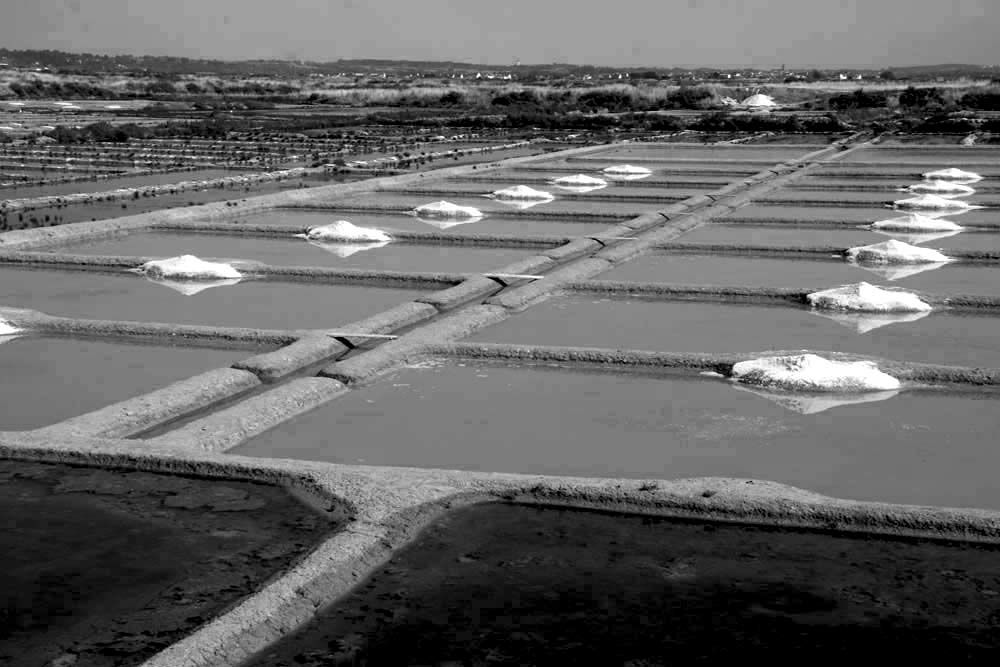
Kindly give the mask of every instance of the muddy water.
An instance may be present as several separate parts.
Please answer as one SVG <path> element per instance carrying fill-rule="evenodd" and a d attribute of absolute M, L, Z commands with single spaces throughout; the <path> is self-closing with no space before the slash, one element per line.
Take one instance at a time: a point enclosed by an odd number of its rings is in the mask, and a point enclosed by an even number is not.
<path fill-rule="evenodd" d="M 860 207 L 769 205 L 762 202 L 738 208 L 728 215 L 718 219 L 723 222 L 728 219 L 747 220 L 758 222 L 797 222 L 804 225 L 813 224 L 836 223 L 869 224 L 876 221 L 903 215 L 906 211 L 899 211 L 884 206 Z M 1000 209 L 979 209 L 963 213 L 949 214 L 948 218 L 961 225 L 977 224 L 1000 225 Z M 899 198 L 904 198 L 905 194 L 901 193 Z"/>
<path fill-rule="evenodd" d="M 210 369 L 224 367 L 253 354 L 254 350 L 231 350 L 130 343 L 120 340 L 104 340 L 26 335 L 0 343 L 0 371 L 4 379 L 0 384 L 0 430 L 26 430 L 48 425 L 151 391 Z"/>
<path fill-rule="evenodd" d="M 811 227 L 753 225 L 746 223 L 713 223 L 697 228 L 673 242 L 676 246 L 688 243 L 705 243 L 741 246 L 745 245 L 771 247 L 824 247 L 842 249 L 884 242 L 892 238 L 906 240 L 903 232 L 877 233 L 861 227 L 832 227 L 824 229 Z M 1000 233 L 987 232 L 970 230 L 944 238 L 922 241 L 915 245 L 940 250 L 946 253 L 950 250 L 961 251 L 1000 251 Z M 954 222 L 961 224 L 961 217 L 955 217 Z"/>
<path fill-rule="evenodd" d="M 213 287 L 189 296 L 134 274 L 0 267 L 0 306 L 30 308 L 52 315 L 90 319 L 100 319 L 276 329 L 326 328 L 368 317 L 428 292 L 421 290 L 298 282 L 274 282 L 259 280 L 246 280 L 235 285 Z"/>
<path fill-rule="evenodd" d="M 1000 368 L 1000 347 L 995 343 L 1000 333 L 1000 318 L 974 315 L 963 316 L 941 311 L 915 321 L 896 323 L 859 333 L 877 322 L 878 318 L 843 324 L 805 308 L 708 303 L 668 302 L 626 298 L 614 299 L 580 295 L 553 298 L 472 336 L 471 340 L 508 343 L 642 349 L 683 353 L 760 352 L 770 350 L 794 350 L 835 351 L 871 355 L 906 361 L 993 368 Z"/>
<path fill-rule="evenodd" d="M 652 200 L 643 202 L 601 201 L 574 201 L 568 198 L 559 198 L 559 188 L 552 187 L 552 193 L 558 196 L 554 201 L 541 204 L 521 212 L 509 205 L 480 196 L 472 195 L 450 196 L 410 194 L 382 191 L 336 200 L 335 204 L 347 207 L 384 207 L 403 210 L 410 210 L 418 206 L 443 199 L 458 205 L 475 207 L 486 214 L 502 214 L 508 216 L 522 216 L 530 218 L 535 213 L 550 215 L 556 214 L 570 217 L 574 214 L 601 215 L 624 217 L 633 217 L 675 203 L 677 199 Z M 592 191 L 586 194 L 595 195 L 611 188 Z M 496 189 L 486 186 L 484 192 Z"/>
<path fill-rule="evenodd" d="M 193 233 L 137 232 L 126 236 L 51 249 L 56 252 L 67 252 L 94 255 L 121 255 L 166 258 L 184 254 L 193 254 L 203 259 L 228 260 L 236 259 L 251 260 L 279 266 L 316 266 L 401 271 L 473 272 L 496 269 L 529 256 L 538 251 L 497 248 L 481 248 L 457 246 L 430 246 L 393 243 L 377 248 L 367 248 L 372 244 L 312 244 L 289 234 L 285 239 L 248 237 Z"/>
<path fill-rule="evenodd" d="M 309 227 L 327 225 L 341 219 L 347 220 L 359 226 L 372 227 L 391 233 L 399 231 L 432 233 L 442 231 L 452 234 L 470 235 L 549 236 L 569 237 L 596 233 L 619 221 L 612 218 L 587 218 L 583 222 L 570 219 L 548 219 L 532 218 L 530 209 L 515 217 L 487 217 L 475 222 L 449 226 L 445 229 L 412 216 L 399 213 L 378 213 L 332 210 L 301 210 L 277 209 L 237 218 L 231 222 L 236 227 L 243 223 L 287 226 L 297 232 L 303 231 Z"/>
<path fill-rule="evenodd" d="M 1000 508 L 1000 490 L 994 482 L 995 465 L 1000 463 L 1000 452 L 984 434 L 993 430 L 999 400 L 967 395 L 903 393 L 882 401 L 834 407 L 821 413 L 803 414 L 723 381 L 676 375 L 625 375 L 535 366 L 509 367 L 483 363 L 450 362 L 433 368 L 406 369 L 275 429 L 231 451 L 239 454 L 363 464 L 605 477 L 668 478 L 726 476 L 773 480 L 840 497 L 891 502 Z M 815 409 L 809 402 L 797 405 L 800 410 Z"/>
<path fill-rule="evenodd" d="M 784 287 L 794 286 L 798 289 L 822 289 L 842 284 L 863 281 L 876 283 L 889 282 L 894 286 L 944 295 L 1000 295 L 1000 268 L 983 265 L 948 264 L 910 276 L 896 275 L 875 267 L 867 268 L 841 260 L 818 260 L 718 255 L 699 255 L 655 253 L 631 261 L 600 275 L 599 279 L 698 285 Z M 918 270 L 918 265 L 905 270 Z"/>

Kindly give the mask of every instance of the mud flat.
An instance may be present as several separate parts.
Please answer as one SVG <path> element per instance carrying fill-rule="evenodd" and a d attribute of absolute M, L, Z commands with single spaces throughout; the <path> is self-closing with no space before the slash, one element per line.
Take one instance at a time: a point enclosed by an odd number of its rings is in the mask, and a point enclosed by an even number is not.
<path fill-rule="evenodd" d="M 0 306 L 34 309 L 50 315 L 91 319 L 160 322 L 268 329 L 296 329 L 327 328 L 360 320 L 427 293 L 428 290 L 329 284 L 313 282 L 280 282 L 265 280 L 246 280 L 237 284 L 212 287 L 193 295 L 186 295 L 166 286 L 126 272 L 66 271 L 37 268 L 2 266 L 0 273 Z"/>
<path fill-rule="evenodd" d="M 663 478 L 726 476 L 776 481 L 839 497 L 876 501 L 1000 508 L 1000 492 L 991 481 L 993 467 L 984 463 L 1000 459 L 990 439 L 975 435 L 991 428 L 1000 399 L 991 394 L 884 393 L 868 397 L 874 402 L 839 405 L 837 397 L 784 394 L 785 403 L 732 386 L 728 381 L 666 371 L 616 372 L 527 364 L 503 365 L 488 361 L 445 361 L 429 367 L 403 369 L 246 442 L 230 453 L 264 457 L 322 460 L 345 464 L 395 466 L 596 477 Z M 373 427 L 381 436 L 370 438 Z"/>
<path fill-rule="evenodd" d="M 137 664 L 201 625 L 303 555 L 319 538 L 337 528 L 278 488 L 241 482 L 215 482 L 181 477 L 1 461 L 0 466 L 0 514 L 2 518 L 0 584 L 5 604 L 0 636 L 0 663 L 19 666 L 82 665 L 89 667 L 125 667 Z"/>
<path fill-rule="evenodd" d="M 218 261 L 240 259 L 256 261 L 275 266 L 318 266 L 375 270 L 430 272 L 474 272 L 496 269 L 532 255 L 536 251 L 505 248 L 482 248 L 455 246 L 438 246 L 391 243 L 385 245 L 358 243 L 310 243 L 289 233 L 286 238 L 262 238 L 234 235 L 170 232 L 139 232 L 111 239 L 105 239 L 50 249 L 57 252 L 91 255 L 152 257 L 164 258 L 188 254 Z"/>
<path fill-rule="evenodd" d="M 644 299 L 608 298 L 574 295 L 550 299 L 472 336 L 469 340 L 489 342 L 638 349 L 684 353 L 739 353 L 772 350 L 803 350 L 846 352 L 901 360 L 960 366 L 1000 368 L 1000 350 L 995 342 L 1000 333 L 1000 318 L 940 311 L 914 321 L 903 321 L 860 333 L 855 322 L 842 323 L 806 308 L 709 303 L 667 302 Z"/>
<path fill-rule="evenodd" d="M 999 644 L 992 628 L 998 608 L 996 597 L 982 595 L 1000 586 L 994 565 L 997 547 L 827 535 L 815 532 L 717 525 L 559 509 L 493 504 L 461 509 L 432 524 L 410 545 L 304 630 L 264 652 L 249 664 L 255 667 L 313 667 L 336 664 L 546 664 L 667 665 L 682 661 L 739 661 L 751 656 L 788 659 L 884 658 L 988 660 Z"/>
<path fill-rule="evenodd" d="M 0 345 L 0 371 L 5 379 L 0 385 L 0 402 L 4 407 L 0 420 L 0 430 L 24 430 L 38 428 L 142 394 L 213 368 L 222 368 L 254 352 L 219 349 L 133 343 L 123 340 L 105 340 L 29 335 L 7 340 Z"/>

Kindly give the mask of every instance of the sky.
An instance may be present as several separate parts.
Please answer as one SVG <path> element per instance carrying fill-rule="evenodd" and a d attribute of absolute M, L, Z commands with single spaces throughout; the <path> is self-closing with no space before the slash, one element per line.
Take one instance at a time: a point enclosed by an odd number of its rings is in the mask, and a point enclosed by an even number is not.
<path fill-rule="evenodd" d="M 11 49 L 49 49 L 97 53 L 123 53 L 235 60 L 256 58 L 329 61 L 356 58 L 444 60 L 493 65 L 553 63 L 635 66 L 864 67 L 958 63 L 1000 65 L 1000 0 L 615 0 L 287 0 L 0 0 L 0 47 Z"/>

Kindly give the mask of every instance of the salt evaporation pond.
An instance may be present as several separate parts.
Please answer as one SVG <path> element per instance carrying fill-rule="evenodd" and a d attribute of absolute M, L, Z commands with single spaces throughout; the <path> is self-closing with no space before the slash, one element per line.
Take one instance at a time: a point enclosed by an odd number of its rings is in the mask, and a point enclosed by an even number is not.
<path fill-rule="evenodd" d="M 328 328 L 362 319 L 425 294 L 428 290 L 329 284 L 315 282 L 282 282 L 248 279 L 233 285 L 213 287 L 189 296 L 166 286 L 126 272 L 115 273 L 12 267 L 0 267 L 0 306 L 34 309 L 50 315 L 80 318 L 276 329 Z"/>
<path fill-rule="evenodd" d="M 127 173 L 111 178 L 19 187 L 10 187 L 0 188 L 0 198 L 5 199 L 68 195 L 75 193 L 88 193 L 110 191 L 122 188 L 142 187 L 175 183 L 186 181 L 198 181 L 253 174 L 245 170 L 207 169 L 200 169 L 191 171 L 181 171 L 144 175 L 131 175 Z M 49 177 L 55 174 L 50 170 L 44 173 Z"/>
<path fill-rule="evenodd" d="M 28 333 L 0 343 L 0 371 L 5 379 L 0 385 L 0 402 L 4 407 L 0 419 L 0 430 L 24 430 L 42 427 L 145 393 L 214 368 L 223 368 L 256 352 L 252 350 L 234 350 L 173 346 L 165 344 L 139 344 L 119 339 L 99 339 L 41 336 Z"/>
<path fill-rule="evenodd" d="M 511 217 L 486 217 L 475 222 L 459 224 L 440 229 L 435 223 L 453 221 L 437 221 L 425 222 L 413 216 L 400 213 L 363 212 L 333 209 L 326 210 L 288 209 L 278 209 L 256 213 L 225 221 L 219 224 L 231 223 L 236 229 L 242 224 L 258 224 L 287 226 L 294 232 L 303 232 L 309 227 L 326 225 L 342 218 L 362 227 L 373 227 L 389 233 L 400 232 L 447 233 L 473 236 L 480 235 L 500 235 L 516 237 L 569 237 L 594 234 L 619 221 L 614 218 L 587 218 L 583 221 L 571 219 L 548 219 L 531 217 L 537 207 Z"/>
<path fill-rule="evenodd" d="M 705 302 L 672 302 L 633 298 L 603 298 L 587 295 L 571 295 L 549 299 L 509 319 L 474 334 L 469 340 L 505 343 L 654 350 L 681 353 L 746 353 L 773 350 L 803 350 L 848 352 L 899 360 L 962 366 L 1000 368 L 1000 347 L 995 343 L 1000 335 L 1000 317 L 934 312 L 918 320 L 895 323 L 858 334 L 857 327 L 865 321 L 843 324 L 827 316 L 829 311 L 812 311 L 805 307 L 748 305 Z M 874 323 L 885 316 L 868 318 Z"/>
<path fill-rule="evenodd" d="M 536 206 L 522 212 L 503 203 L 480 196 L 473 195 L 445 197 L 447 201 L 462 206 L 470 206 L 478 209 L 488 216 L 493 215 L 508 217 L 561 215 L 569 217 L 578 214 L 624 218 L 638 216 L 658 207 L 657 200 L 636 202 L 608 200 L 607 201 L 573 200 L 567 197 L 561 199 L 560 194 L 566 192 L 553 185 L 549 191 L 557 197 L 554 201 Z M 381 191 L 355 197 L 339 199 L 331 205 L 347 208 L 385 207 L 390 209 L 406 211 L 442 198 L 437 195 L 425 195 Z M 678 200 L 664 199 L 660 201 L 664 207 Z M 597 190 L 588 194 L 596 194 L 605 190 Z M 485 191 L 498 189 L 487 187 Z"/>
<path fill-rule="evenodd" d="M 723 222 L 730 219 L 764 224 L 769 223 L 784 224 L 795 223 L 803 225 L 850 224 L 869 224 L 876 221 L 903 215 L 906 211 L 896 210 L 883 206 L 859 207 L 770 205 L 760 202 L 738 208 L 718 221 Z M 988 208 L 961 212 L 943 212 L 942 217 L 946 217 L 960 225 L 984 225 L 1000 229 L 1000 217 L 997 210 Z M 901 197 L 889 198 L 893 200 L 906 197 L 906 193 L 897 193 Z M 928 211 L 918 211 L 926 216 Z"/>
<path fill-rule="evenodd" d="M 788 188 L 772 192 L 755 200 L 759 204 L 771 201 L 780 202 L 812 202 L 826 204 L 832 206 L 856 206 L 860 205 L 877 206 L 898 200 L 916 196 L 921 193 L 893 191 L 884 192 L 858 191 L 839 191 L 799 188 Z M 1000 194 L 978 193 L 959 197 L 948 197 L 957 201 L 965 202 L 971 205 L 996 205 L 1000 199 Z"/>
<path fill-rule="evenodd" d="M 598 175 L 608 181 L 607 187 L 585 193 L 577 193 L 563 189 L 550 183 L 548 178 L 531 183 L 531 187 L 548 192 L 558 199 L 590 201 L 622 199 L 651 202 L 654 208 L 659 201 L 678 201 L 722 186 L 692 187 L 661 183 L 656 187 L 648 187 L 631 182 L 612 181 L 607 175 Z M 503 179 L 497 179 L 488 184 L 476 181 L 443 181 L 410 188 L 399 188 L 407 194 L 414 195 L 422 192 L 427 193 L 419 195 L 427 198 L 444 198 L 450 200 L 454 197 L 464 197 L 488 194 L 493 191 L 525 183 Z M 554 202 L 538 204 L 537 211 L 546 211 Z M 399 194 L 391 190 L 384 190 L 380 192 Z M 480 202 L 479 208 L 490 199 L 484 197 L 485 202 Z"/>
<path fill-rule="evenodd" d="M 672 144 L 668 146 L 635 144 L 635 145 L 615 147 L 595 153 L 567 158 L 569 162 L 605 161 L 611 164 L 639 159 L 671 161 L 694 160 L 741 162 L 753 162 L 760 161 L 774 164 L 799 158 L 809 153 L 825 148 L 824 146 L 745 146 L 741 145 L 715 146 Z"/>
<path fill-rule="evenodd" d="M 808 289 L 822 289 L 842 284 L 862 281 L 875 282 L 886 280 L 894 274 L 881 272 L 882 269 L 907 271 L 925 268 L 923 272 L 892 280 L 891 285 L 943 295 L 1000 295 L 1000 271 L 987 265 L 965 265 L 950 263 L 932 268 L 927 265 L 858 265 L 842 260 L 755 257 L 743 255 L 705 255 L 665 252 L 657 252 L 634 259 L 599 276 L 600 280 L 628 281 L 693 285 L 739 286 Z"/>
<path fill-rule="evenodd" d="M 819 414 L 801 414 L 721 380 L 701 379 L 694 375 L 593 372 L 541 366 L 513 366 L 474 362 L 447 362 L 428 368 L 407 368 L 282 425 L 230 451 L 235 454 L 358 464 L 598 477 L 675 478 L 698 476 L 733 476 L 778 481 L 834 496 L 876 501 L 1000 508 L 1000 491 L 995 482 L 993 462 L 1000 464 L 1000 450 L 980 434 L 994 430 L 999 399 L 978 396 L 905 392 L 878 402 L 840 406 Z"/>
<path fill-rule="evenodd" d="M 124 236 L 47 249 L 54 252 L 94 255 L 165 257 L 193 254 L 203 259 L 228 260 L 238 259 L 255 261 L 278 266 L 317 266 L 373 270 L 431 272 L 478 272 L 496 269 L 537 253 L 537 249 L 524 249 L 418 245 L 394 242 L 382 245 L 363 242 L 349 243 L 332 242 L 314 243 L 293 237 L 290 232 L 288 239 L 199 233 L 137 232 Z"/>
<path fill-rule="evenodd" d="M 446 187 L 454 183 L 472 183 L 487 184 L 487 190 L 493 184 L 499 182 L 522 183 L 537 187 L 548 183 L 552 178 L 575 172 L 575 166 L 561 165 L 550 170 L 518 168 L 507 169 L 476 175 L 468 175 L 438 181 Z M 685 188 L 712 189 L 721 187 L 732 181 L 731 177 L 710 174 L 668 175 L 662 174 L 654 169 L 652 175 L 640 180 L 620 182 L 610 181 L 611 185 L 645 190 L 667 186 Z M 599 176 L 601 172 L 595 167 L 592 175 Z"/>
<path fill-rule="evenodd" d="M 894 238 L 912 243 L 921 247 L 936 249 L 946 254 L 950 251 L 1000 251 L 1000 227 L 997 233 L 987 232 L 980 229 L 962 231 L 953 235 L 919 242 L 909 241 L 904 237 L 910 232 L 899 230 L 876 232 L 864 228 L 848 226 L 827 228 L 768 225 L 756 225 L 748 223 L 710 223 L 691 231 L 674 241 L 672 245 L 683 246 L 687 244 L 713 244 L 781 248 L 829 248 L 839 250 L 881 242 Z M 961 225 L 964 221 L 957 217 L 952 220 Z M 883 219 L 894 217 L 889 211 Z"/>

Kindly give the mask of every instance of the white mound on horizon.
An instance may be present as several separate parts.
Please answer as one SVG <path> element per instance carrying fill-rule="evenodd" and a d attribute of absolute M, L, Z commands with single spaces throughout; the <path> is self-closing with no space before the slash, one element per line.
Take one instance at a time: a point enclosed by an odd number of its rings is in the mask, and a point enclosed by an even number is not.
<path fill-rule="evenodd" d="M 760 387 L 811 392 L 878 392 L 898 390 L 902 387 L 899 380 L 879 370 L 873 362 L 866 361 L 848 362 L 828 360 L 813 354 L 766 357 L 735 363 L 732 369 L 733 378 L 742 383 Z"/>
<path fill-rule="evenodd" d="M 898 395 L 900 391 L 896 390 L 856 394 L 796 394 L 784 392 L 771 391 L 753 387 L 735 385 L 736 389 L 756 395 L 771 401 L 791 411 L 804 415 L 820 413 L 834 408 L 843 406 L 888 400 Z"/>
<path fill-rule="evenodd" d="M 346 220 L 339 220 L 331 224 L 309 228 L 305 234 L 295 234 L 296 237 L 306 239 L 310 241 L 350 241 L 373 242 L 391 242 L 391 237 L 383 231 L 375 228 L 360 227 Z"/>
<path fill-rule="evenodd" d="M 952 167 L 924 173 L 921 175 L 926 179 L 959 181 L 967 183 L 973 183 L 984 179 L 980 174 Z"/>
<path fill-rule="evenodd" d="M 647 176 L 652 174 L 651 170 L 645 167 L 626 164 L 608 166 L 602 170 L 602 172 L 609 175 L 618 176 Z"/>
<path fill-rule="evenodd" d="M 560 177 L 552 180 L 552 183 L 559 186 L 582 187 L 603 187 L 608 185 L 606 180 L 584 174 L 577 174 L 570 176 Z"/>
<path fill-rule="evenodd" d="M 484 215 L 479 209 L 469 206 L 461 206 L 441 199 L 440 201 L 434 202 L 416 207 L 412 212 L 421 218 L 442 219 L 480 218 Z"/>
<path fill-rule="evenodd" d="M 860 263 L 895 264 L 909 264 L 942 263 L 950 261 L 950 258 L 936 250 L 912 245 L 895 239 L 891 239 L 880 243 L 850 248 L 845 251 L 845 256 L 848 260 Z"/>
<path fill-rule="evenodd" d="M 914 293 L 896 290 L 886 290 L 865 282 L 841 286 L 808 294 L 806 299 L 811 306 L 818 309 L 863 312 L 893 313 L 904 312 L 924 312 L 932 310 L 932 306 L 923 301 Z"/>
<path fill-rule="evenodd" d="M 192 255 L 185 255 L 166 259 L 149 261 L 140 266 L 136 271 L 154 280 L 164 280 L 201 281 L 238 279 L 242 278 L 242 274 L 229 264 L 209 262 L 200 259 Z"/>
<path fill-rule="evenodd" d="M 933 194 L 924 194 L 915 197 L 894 201 L 892 205 L 900 209 L 927 210 L 947 210 L 955 212 L 964 211 L 981 208 L 980 206 L 971 205 L 965 202 L 954 199 L 950 199 Z"/>
<path fill-rule="evenodd" d="M 902 216 L 874 222 L 869 227 L 873 230 L 894 230 L 910 232 L 936 232 L 941 231 L 956 232 L 961 231 L 965 228 L 952 221 L 937 217 L 932 217 L 916 213 L 909 213 Z"/>
<path fill-rule="evenodd" d="M 926 193 L 939 195 L 947 198 L 962 197 L 971 195 L 975 193 L 975 189 L 967 185 L 952 181 L 940 180 L 931 180 L 920 183 L 913 184 L 901 190 L 913 193 Z"/>
<path fill-rule="evenodd" d="M 492 192 L 490 196 L 498 200 L 530 201 L 535 202 L 550 201 L 555 197 L 549 192 L 539 190 L 523 185 L 518 185 Z"/>

